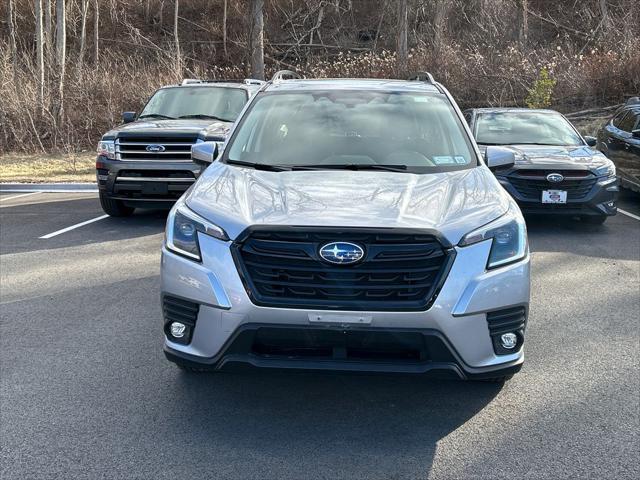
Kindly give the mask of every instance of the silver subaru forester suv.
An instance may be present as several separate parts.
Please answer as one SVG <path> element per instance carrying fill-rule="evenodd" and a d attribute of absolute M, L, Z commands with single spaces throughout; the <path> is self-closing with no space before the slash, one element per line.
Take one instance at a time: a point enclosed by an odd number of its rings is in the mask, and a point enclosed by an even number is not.
<path fill-rule="evenodd" d="M 408 373 L 483 380 L 505 380 L 521 368 L 530 293 L 529 255 L 525 223 L 518 207 L 493 176 L 490 168 L 512 164 L 513 152 L 490 146 L 483 160 L 460 111 L 448 91 L 428 74 L 421 74 L 408 81 L 352 79 L 286 79 L 284 74 L 265 84 L 244 109 L 220 152 L 216 143 L 201 143 L 192 148 L 194 161 L 211 163 L 197 182 L 177 203 L 168 216 L 161 271 L 166 357 L 188 370 L 217 370 L 238 367 Z"/>

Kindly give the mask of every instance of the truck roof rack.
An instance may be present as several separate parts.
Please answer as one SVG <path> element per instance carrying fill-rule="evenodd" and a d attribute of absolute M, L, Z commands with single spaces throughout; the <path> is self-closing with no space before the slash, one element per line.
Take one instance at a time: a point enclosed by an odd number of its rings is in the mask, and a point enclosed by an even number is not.
<path fill-rule="evenodd" d="M 273 82 L 280 81 L 288 79 L 302 79 L 302 76 L 296 72 L 289 70 L 281 70 L 276 72 L 273 76 L 271 80 Z"/>
<path fill-rule="evenodd" d="M 182 80 L 181 85 L 197 84 L 202 83 L 202 80 L 198 79 L 194 79 L 186 78 Z"/>
<path fill-rule="evenodd" d="M 432 74 L 428 72 L 417 72 L 412 74 L 406 79 L 409 81 L 420 81 L 433 84 L 436 83 Z"/>
<path fill-rule="evenodd" d="M 247 78 L 242 82 L 248 85 L 257 85 L 259 86 L 265 84 L 266 82 L 262 80 L 250 78 Z"/>

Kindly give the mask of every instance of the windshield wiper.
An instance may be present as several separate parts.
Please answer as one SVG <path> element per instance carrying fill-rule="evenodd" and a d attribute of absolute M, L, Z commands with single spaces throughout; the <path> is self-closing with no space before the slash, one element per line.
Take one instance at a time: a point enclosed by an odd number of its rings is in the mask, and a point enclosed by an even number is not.
<path fill-rule="evenodd" d="M 196 119 L 208 119 L 217 120 L 225 122 L 233 122 L 233 120 L 231 120 L 219 117 L 213 115 L 203 114 L 192 114 L 188 115 L 183 115 L 176 118 L 181 119 L 187 119 L 191 118 Z"/>
<path fill-rule="evenodd" d="M 250 162 L 240 161 L 227 159 L 224 163 L 235 165 L 248 167 L 253 168 L 257 170 L 274 171 L 289 171 L 292 169 L 288 166 L 266 164 Z"/>
<path fill-rule="evenodd" d="M 331 169 L 354 170 L 376 170 L 395 171 L 395 172 L 407 170 L 407 165 L 395 165 L 373 164 L 320 164 L 318 165 L 291 165 L 293 170 L 316 170 Z"/>
<path fill-rule="evenodd" d="M 153 114 L 148 114 L 142 115 L 137 118 L 141 119 L 144 118 L 155 117 L 165 119 L 175 119 L 175 117 L 173 117 L 161 114 L 155 113 L 151 113 Z"/>

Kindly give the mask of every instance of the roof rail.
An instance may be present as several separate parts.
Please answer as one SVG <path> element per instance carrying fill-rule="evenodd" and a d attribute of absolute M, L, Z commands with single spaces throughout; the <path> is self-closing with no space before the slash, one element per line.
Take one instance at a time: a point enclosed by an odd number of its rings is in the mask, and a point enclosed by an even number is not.
<path fill-rule="evenodd" d="M 420 81 L 429 83 L 433 84 L 436 83 L 432 74 L 428 72 L 416 72 L 408 77 L 407 80 L 410 81 Z"/>
<path fill-rule="evenodd" d="M 302 79 L 302 76 L 296 72 L 289 70 L 281 70 L 276 72 L 273 76 L 271 80 L 273 82 L 289 79 Z"/>
<path fill-rule="evenodd" d="M 193 79 L 186 78 L 181 82 L 181 86 L 182 85 L 196 84 L 203 83 L 202 80 L 198 79 Z"/>
<path fill-rule="evenodd" d="M 250 78 L 246 78 L 243 82 L 248 85 L 262 85 L 267 82 L 262 80 Z"/>

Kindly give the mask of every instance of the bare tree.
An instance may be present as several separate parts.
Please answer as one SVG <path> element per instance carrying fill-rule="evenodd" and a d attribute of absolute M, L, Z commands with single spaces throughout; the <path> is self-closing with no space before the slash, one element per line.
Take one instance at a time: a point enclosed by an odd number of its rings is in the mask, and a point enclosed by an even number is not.
<path fill-rule="evenodd" d="M 99 0 L 94 0 L 94 29 L 93 33 L 94 41 L 94 64 L 97 64 L 99 59 Z"/>
<path fill-rule="evenodd" d="M 56 0 L 56 56 L 58 71 L 57 70 L 58 80 L 58 94 L 57 115 L 60 119 L 63 113 L 64 95 L 64 82 L 66 63 L 66 11 L 65 0 Z"/>
<path fill-rule="evenodd" d="M 179 0 L 174 0 L 174 22 L 173 29 L 175 45 L 176 63 L 176 71 L 179 78 L 182 77 L 182 63 L 181 58 L 179 38 L 178 31 L 179 7 Z"/>
<path fill-rule="evenodd" d="M 397 34 L 397 73 L 399 74 L 406 73 L 408 62 L 408 15 L 407 0 L 399 0 L 397 4 L 398 8 L 398 17 L 397 21 L 398 25 Z"/>
<path fill-rule="evenodd" d="M 81 7 L 81 24 L 80 41 L 79 62 L 80 66 L 82 65 L 84 58 L 86 47 L 86 31 L 87 17 L 89 6 L 89 0 L 82 0 Z"/>
<path fill-rule="evenodd" d="M 436 52 L 439 52 L 442 48 L 444 44 L 444 35 L 446 23 L 446 19 L 449 5 L 449 0 L 435 0 L 435 4 L 436 8 L 434 18 L 434 45 Z"/>
<path fill-rule="evenodd" d="M 223 7 L 223 43 L 224 53 L 225 57 L 228 57 L 227 42 L 227 30 L 228 0 L 224 0 Z"/>
<path fill-rule="evenodd" d="M 14 14 L 14 9 L 13 0 L 8 0 L 8 17 L 7 21 L 9 30 L 9 37 L 10 49 L 12 61 L 14 84 L 17 88 L 18 66 L 18 57 L 16 39 L 15 31 Z"/>
<path fill-rule="evenodd" d="M 35 10 L 36 46 L 37 69 L 38 73 L 38 102 L 43 113 L 44 111 L 44 44 L 43 23 L 42 0 L 35 0 Z"/>
<path fill-rule="evenodd" d="M 52 63 L 53 43 L 53 39 L 54 33 L 52 17 L 52 5 L 51 0 L 44 0 L 43 9 L 44 7 L 44 44 L 47 51 L 48 60 L 50 64 Z"/>
<path fill-rule="evenodd" d="M 528 35 L 528 0 L 519 0 L 518 10 L 518 40 L 522 46 L 526 46 Z"/>
<path fill-rule="evenodd" d="M 264 79 L 264 21 L 263 16 L 264 0 L 251 0 L 251 15 L 250 38 L 250 46 L 251 56 L 250 60 L 251 68 L 251 78 Z"/>

